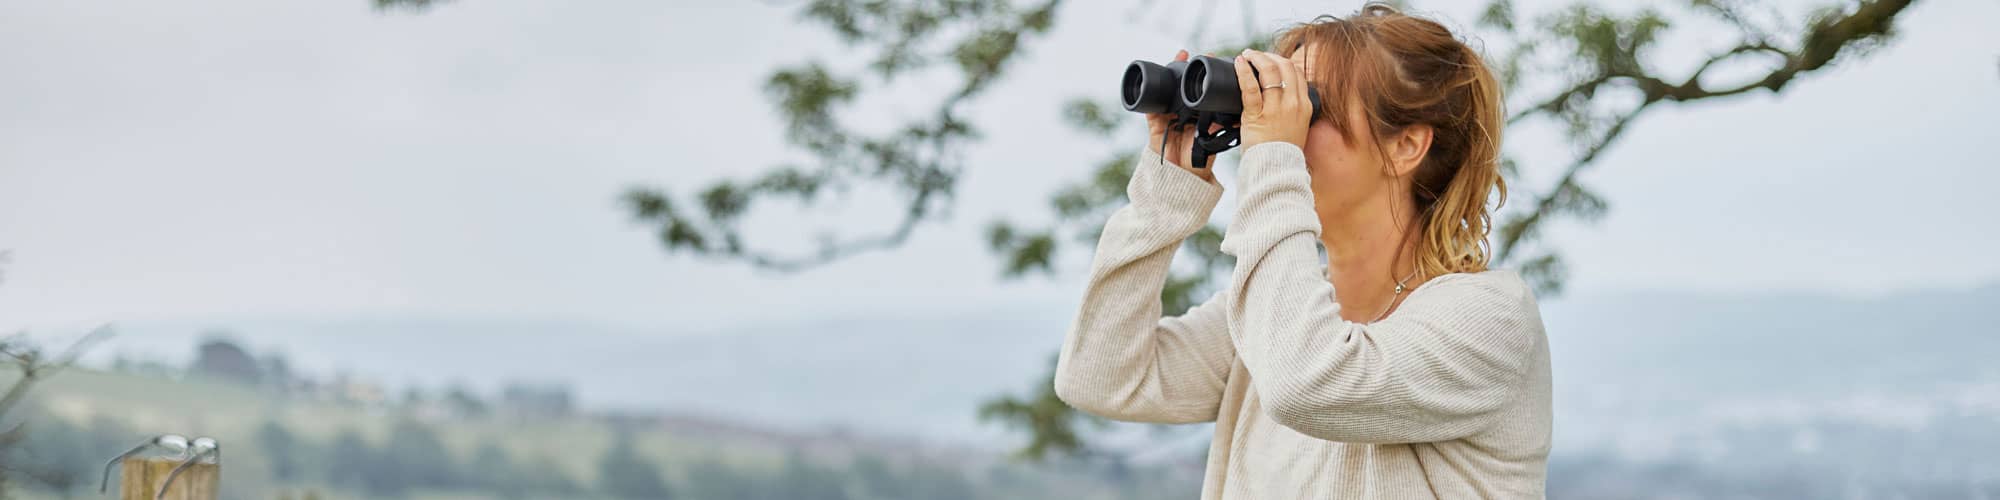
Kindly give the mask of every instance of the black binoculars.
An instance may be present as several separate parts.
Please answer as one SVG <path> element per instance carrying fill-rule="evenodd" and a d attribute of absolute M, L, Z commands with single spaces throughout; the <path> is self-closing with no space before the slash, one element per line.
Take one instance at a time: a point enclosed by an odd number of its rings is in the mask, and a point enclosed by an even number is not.
<path fill-rule="evenodd" d="M 1205 168 L 1206 157 L 1235 147 L 1239 142 L 1239 126 L 1243 107 L 1233 60 L 1204 55 L 1163 65 L 1141 60 L 1134 61 L 1127 66 L 1121 81 L 1122 103 L 1127 111 L 1151 114 L 1165 113 L 1175 115 L 1174 129 L 1195 124 L 1198 136 L 1194 142 L 1193 168 Z M 1321 101 L 1317 90 L 1307 86 L 1315 120 L 1319 118 Z M 1209 130 L 1211 124 L 1221 124 L 1223 129 L 1212 134 Z"/>

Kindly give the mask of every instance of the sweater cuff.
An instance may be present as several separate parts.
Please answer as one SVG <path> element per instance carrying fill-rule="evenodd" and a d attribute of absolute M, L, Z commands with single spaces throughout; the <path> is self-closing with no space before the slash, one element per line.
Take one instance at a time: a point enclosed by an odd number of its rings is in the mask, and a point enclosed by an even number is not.
<path fill-rule="evenodd" d="M 1206 222 L 1223 195 L 1222 187 L 1173 165 L 1164 163 L 1160 155 L 1149 149 L 1142 149 L 1127 188 L 1127 195 L 1133 205 L 1151 208 L 1157 215 L 1179 219 L 1190 226 L 1187 230 L 1190 234 Z"/>

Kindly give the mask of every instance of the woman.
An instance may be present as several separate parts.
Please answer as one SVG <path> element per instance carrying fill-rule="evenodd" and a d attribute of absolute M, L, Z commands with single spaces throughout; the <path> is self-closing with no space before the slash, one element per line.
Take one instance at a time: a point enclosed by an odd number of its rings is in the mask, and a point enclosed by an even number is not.
<path fill-rule="evenodd" d="M 1349 18 L 1322 17 L 1284 31 L 1271 52 L 1245 51 L 1235 62 L 1244 101 L 1243 151 L 1237 174 L 1238 203 L 1221 248 L 1236 259 L 1230 281 L 1214 297 L 1177 317 L 1161 318 L 1160 293 L 1176 246 L 1203 225 L 1224 191 L 1207 170 L 1188 169 L 1187 131 L 1170 131 L 1166 116 L 1149 117 L 1152 137 L 1127 188 L 1131 204 L 1117 211 L 1104 226 L 1081 310 L 1060 354 L 1054 388 L 1064 401 L 1084 411 L 1119 420 L 1166 423 L 1215 422 L 1202 499 L 1359 498 L 1541 498 L 1552 425 L 1549 356 L 1543 326 L 1531 289 L 1513 273 L 1487 269 L 1491 198 L 1505 197 L 1497 161 L 1502 114 L 1500 89 L 1479 55 L 1437 23 L 1371 4 Z M 1321 120 L 1312 120 L 1307 84 L 1325 96 Z M 1171 142 L 1171 163 L 1153 152 Z"/>

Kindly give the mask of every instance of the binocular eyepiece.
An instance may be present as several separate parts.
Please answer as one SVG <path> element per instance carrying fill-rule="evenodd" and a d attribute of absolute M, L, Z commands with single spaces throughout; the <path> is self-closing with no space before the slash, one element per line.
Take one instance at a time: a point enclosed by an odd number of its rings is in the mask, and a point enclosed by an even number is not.
<path fill-rule="evenodd" d="M 1242 113 L 1241 91 L 1233 60 L 1204 55 L 1191 57 L 1188 61 L 1176 61 L 1163 65 L 1141 60 L 1130 63 L 1124 72 L 1121 84 L 1122 101 L 1126 110 L 1147 114 L 1166 113 L 1179 115 L 1204 112 L 1238 116 Z M 1312 103 L 1314 119 L 1320 114 L 1320 97 L 1315 89 L 1308 87 L 1308 96 Z"/>

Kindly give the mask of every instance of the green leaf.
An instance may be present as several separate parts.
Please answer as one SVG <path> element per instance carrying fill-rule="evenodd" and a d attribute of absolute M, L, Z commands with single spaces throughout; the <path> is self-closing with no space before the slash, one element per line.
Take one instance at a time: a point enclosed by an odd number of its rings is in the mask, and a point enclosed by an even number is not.
<path fill-rule="evenodd" d="M 996 251 L 1001 251 L 1012 247 L 1015 239 L 1016 229 L 1010 224 L 1004 221 L 997 220 L 989 223 L 987 231 L 987 239 L 990 248 Z"/>
<path fill-rule="evenodd" d="M 746 192 L 727 182 L 718 182 L 699 195 L 705 209 L 711 219 L 720 222 L 730 221 L 741 215 L 748 206 L 749 198 Z"/>
<path fill-rule="evenodd" d="M 1511 34 L 1515 29 L 1514 10 L 1511 0 L 1494 0 L 1488 4 L 1482 13 L 1478 22 L 1480 26 L 1496 29 Z"/>
<path fill-rule="evenodd" d="M 1562 293 L 1564 284 L 1567 280 L 1567 269 L 1559 254 L 1549 252 L 1537 256 L 1521 263 L 1516 272 L 1544 299 L 1555 297 Z"/>
<path fill-rule="evenodd" d="M 647 189 L 631 189 L 625 194 L 625 201 L 633 210 L 636 216 L 643 219 L 671 217 L 675 214 L 670 200 L 659 192 Z"/>

